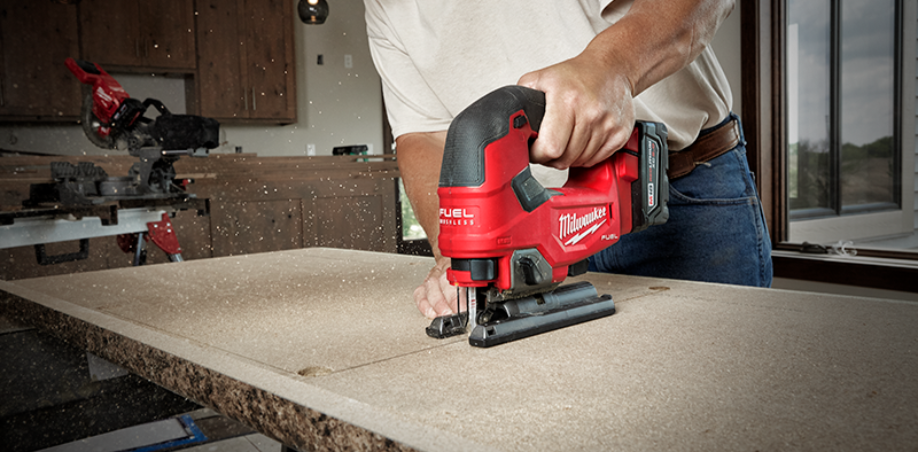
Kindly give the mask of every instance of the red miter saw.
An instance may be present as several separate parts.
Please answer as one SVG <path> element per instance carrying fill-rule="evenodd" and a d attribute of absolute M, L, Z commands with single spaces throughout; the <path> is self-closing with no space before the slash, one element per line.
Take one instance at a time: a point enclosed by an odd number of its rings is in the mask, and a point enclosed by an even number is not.
<path fill-rule="evenodd" d="M 481 347 L 492 346 L 613 314 L 616 310 L 610 295 L 600 295 L 588 281 L 558 287 L 567 277 L 586 273 L 590 256 L 616 243 L 623 234 L 639 231 L 668 220 L 667 131 L 663 124 L 638 121 L 627 145 L 604 162 L 590 168 L 571 168 L 568 181 L 562 188 L 546 189 L 531 175 L 529 167 L 529 146 L 537 137 L 545 106 L 544 93 L 520 86 L 507 86 L 491 93 L 472 104 L 454 119 L 447 134 L 438 192 L 440 203 L 438 244 L 443 255 L 452 258 L 447 280 L 458 287 L 460 306 L 464 300 L 466 311 L 435 319 L 427 329 L 429 336 L 441 338 L 461 334 L 471 329 L 469 344 Z"/>
<path fill-rule="evenodd" d="M 139 158 L 126 177 L 109 177 L 104 170 L 88 162 L 75 165 L 65 162 L 52 162 L 53 184 L 33 184 L 27 206 L 43 204 L 84 205 L 95 205 L 113 201 L 120 201 L 185 199 L 192 197 L 184 191 L 185 181 L 176 181 L 173 164 L 180 156 L 207 157 L 209 150 L 219 146 L 219 124 L 215 119 L 192 115 L 174 115 L 158 100 L 149 98 L 143 101 L 131 98 L 116 80 L 95 63 L 67 58 L 64 64 L 83 83 L 91 86 L 91 92 L 86 97 L 82 107 L 82 126 L 87 137 L 94 145 L 107 149 L 126 149 L 129 154 Z M 144 113 L 152 106 L 160 112 L 157 118 L 147 118 Z"/>
<path fill-rule="evenodd" d="M 173 164 L 180 156 L 207 157 L 209 150 L 219 146 L 219 124 L 215 119 L 192 115 L 174 115 L 157 99 L 147 99 L 142 102 L 129 96 L 116 80 L 95 63 L 67 58 L 64 63 L 81 82 L 92 87 L 82 106 L 82 126 L 87 137 L 94 145 L 107 149 L 126 149 L 131 156 L 137 157 L 126 176 L 110 177 L 103 168 L 85 160 L 75 165 L 65 161 L 50 162 L 52 182 L 30 184 L 29 199 L 23 201 L 24 209 L 14 212 L 15 216 L 0 216 L 0 224 L 8 225 L 24 219 L 35 222 L 53 222 L 63 218 L 81 221 L 97 217 L 103 227 L 119 225 L 120 230 L 129 231 L 118 238 L 123 251 L 135 253 L 134 265 L 141 265 L 145 260 L 145 242 L 148 237 L 169 255 L 171 261 L 181 260 L 180 249 L 168 216 L 182 210 L 195 209 L 201 215 L 209 215 L 209 200 L 201 199 L 185 190 L 190 179 L 177 179 Z M 49 237 L 49 242 L 80 239 L 80 252 L 56 256 L 46 256 L 43 243 L 34 243 L 39 264 L 44 265 L 88 258 L 89 238 L 109 235 L 106 231 L 93 229 L 96 220 L 83 222 L 84 228 L 67 227 L 55 229 L 60 232 Z M 145 114 L 152 105 L 160 115 L 149 119 Z M 162 219 L 149 221 L 151 213 Z"/>
<path fill-rule="evenodd" d="M 218 146 L 219 124 L 214 119 L 192 115 L 174 115 L 158 100 L 148 98 L 142 102 L 129 96 L 120 84 L 97 64 L 67 57 L 65 64 L 81 83 L 92 86 L 91 93 L 87 95 L 82 106 L 81 121 L 87 138 L 97 146 L 108 149 L 123 149 L 134 150 L 145 146 L 160 147 L 166 150 L 189 150 L 188 154 L 201 154 Z M 143 115 L 151 105 L 161 113 L 157 119 L 148 118 Z"/>

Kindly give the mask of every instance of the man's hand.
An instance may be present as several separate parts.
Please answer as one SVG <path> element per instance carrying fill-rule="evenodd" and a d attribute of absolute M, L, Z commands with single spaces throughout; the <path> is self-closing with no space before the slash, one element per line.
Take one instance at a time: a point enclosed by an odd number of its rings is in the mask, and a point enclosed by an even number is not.
<path fill-rule="evenodd" d="M 517 83 L 546 93 L 546 109 L 539 134 L 530 151 L 531 161 L 560 169 L 576 166 L 592 166 L 608 158 L 617 150 L 625 145 L 633 129 L 634 113 L 633 99 L 646 89 L 691 63 L 709 43 L 720 23 L 727 17 L 734 6 L 734 0 L 635 0 L 621 19 L 597 35 L 580 55 L 544 69 L 526 74 Z"/>
<path fill-rule="evenodd" d="M 413 133 L 400 136 L 396 141 L 399 167 L 406 191 L 417 218 L 426 233 L 437 263 L 423 282 L 413 293 L 418 310 L 428 318 L 451 314 L 456 309 L 457 291 L 446 279 L 446 271 L 450 265 L 450 259 L 442 256 L 439 251 L 436 241 L 439 227 L 438 198 L 436 192 L 438 185 L 440 167 L 445 143 L 446 131 L 427 133 Z"/>
<path fill-rule="evenodd" d="M 454 314 L 457 306 L 457 288 L 449 284 L 446 276 L 446 272 L 450 265 L 450 258 L 439 258 L 437 263 L 431 270 L 425 280 L 414 292 L 414 297 L 419 311 L 428 318 L 432 319 L 440 316 Z"/>
<path fill-rule="evenodd" d="M 546 109 L 538 139 L 533 143 L 530 153 L 531 161 L 564 170 L 571 167 L 590 167 L 607 159 L 626 144 L 634 126 L 633 87 L 627 78 L 621 72 L 607 71 L 606 66 L 597 64 L 590 54 L 586 52 L 577 57 L 535 72 L 525 74 L 517 84 L 546 92 Z"/>

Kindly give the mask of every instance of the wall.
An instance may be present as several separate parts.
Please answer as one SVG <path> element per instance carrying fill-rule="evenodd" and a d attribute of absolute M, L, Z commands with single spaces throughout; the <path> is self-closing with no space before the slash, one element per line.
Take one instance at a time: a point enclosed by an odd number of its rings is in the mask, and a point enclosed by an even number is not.
<path fill-rule="evenodd" d="M 314 144 L 318 155 L 330 155 L 334 146 L 357 144 L 367 144 L 377 153 L 382 153 L 382 131 L 383 111 L 379 80 L 372 63 L 367 42 L 362 0 L 331 0 L 329 17 L 325 24 L 308 26 L 301 23 L 296 15 L 296 0 L 291 0 L 290 17 L 295 22 L 298 122 L 290 125 L 221 126 L 221 147 L 213 151 L 217 153 L 234 152 L 236 146 L 241 146 L 244 152 L 253 152 L 261 156 L 290 156 L 307 155 L 307 144 Z M 63 155 L 104 155 L 107 151 L 90 145 L 78 125 L 0 125 L 0 149 L 37 152 Z M 160 98 L 174 113 L 184 113 L 185 79 L 152 75 L 113 74 L 132 96 L 141 99 L 148 97 Z M 352 55 L 353 68 L 345 68 L 345 55 Z M 324 65 L 316 64 L 319 54 L 323 55 Z"/>
<path fill-rule="evenodd" d="M 296 18 L 298 123 L 280 127 L 248 126 L 226 127 L 225 140 L 229 143 L 220 150 L 232 153 L 234 146 L 242 146 L 245 152 L 256 152 L 261 156 L 286 156 L 307 155 L 307 144 L 315 144 L 317 155 L 330 155 L 334 146 L 357 144 L 369 144 L 375 153 L 382 153 L 382 133 L 383 111 L 379 78 L 373 65 L 368 47 L 362 0 L 329 0 L 330 13 L 326 23 L 319 25 L 304 25 Z M 353 68 L 345 68 L 345 55 L 351 55 Z M 317 65 L 318 55 L 323 55 L 324 65 Z"/>

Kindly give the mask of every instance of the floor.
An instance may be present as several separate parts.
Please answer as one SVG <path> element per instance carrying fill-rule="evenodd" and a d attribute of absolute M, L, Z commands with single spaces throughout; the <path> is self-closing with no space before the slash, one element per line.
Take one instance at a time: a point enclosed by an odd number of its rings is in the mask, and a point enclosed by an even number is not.
<path fill-rule="evenodd" d="M 282 449 L 282 444 L 261 434 L 256 433 L 238 437 L 226 439 L 182 449 L 183 452 L 280 452 Z"/>
<path fill-rule="evenodd" d="M 5 440 L 4 450 L 27 452 L 70 445 L 57 450 L 81 451 L 80 440 L 124 429 L 151 424 L 159 419 L 188 415 L 207 439 L 205 443 L 169 448 L 162 451 L 225 452 L 281 452 L 282 444 L 257 432 L 246 426 L 161 389 L 110 364 L 112 375 L 102 375 L 99 371 L 106 371 L 103 360 L 72 348 L 27 326 L 17 325 L 0 316 L 0 395 L 0 434 Z"/>
<path fill-rule="evenodd" d="M 248 427 L 226 418 L 211 410 L 204 408 L 187 414 L 192 417 L 206 435 L 211 439 L 206 443 L 179 449 L 185 452 L 282 452 L 282 444 L 266 436 L 254 432 Z"/>

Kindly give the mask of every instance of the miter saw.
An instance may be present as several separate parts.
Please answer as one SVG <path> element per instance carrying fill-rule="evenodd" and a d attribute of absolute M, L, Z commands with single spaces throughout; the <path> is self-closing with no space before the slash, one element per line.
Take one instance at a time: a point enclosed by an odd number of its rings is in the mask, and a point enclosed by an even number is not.
<path fill-rule="evenodd" d="M 470 332 L 469 341 L 473 346 L 488 347 L 613 314 L 616 308 L 610 295 L 600 295 L 588 281 L 558 287 L 566 278 L 587 272 L 588 257 L 616 243 L 623 234 L 639 231 L 668 220 L 667 131 L 663 124 L 638 121 L 627 145 L 601 164 L 588 168 L 571 168 L 567 183 L 559 189 L 544 188 L 530 173 L 529 146 L 537 138 L 545 107 L 544 93 L 520 86 L 508 86 L 492 92 L 468 107 L 453 120 L 447 135 L 438 190 L 440 204 L 438 244 L 443 255 L 452 259 L 446 278 L 459 289 L 457 314 L 436 318 L 426 330 L 429 336 L 441 338 Z"/>
<path fill-rule="evenodd" d="M 42 238 L 10 242 L 7 246 L 30 244 L 38 240 L 58 241 L 81 240 L 81 252 L 47 258 L 44 254 L 43 243 L 35 243 L 39 262 L 43 264 L 82 259 L 88 255 L 88 237 L 102 236 L 115 225 L 132 232 L 118 236 L 122 250 L 135 253 L 135 266 L 144 262 L 144 241 L 149 238 L 167 253 L 171 260 L 181 260 L 180 249 L 168 216 L 179 210 L 196 209 L 201 216 L 209 213 L 209 203 L 184 190 L 190 180 L 177 180 L 173 164 L 180 156 L 207 157 L 209 150 L 219 146 L 219 123 L 214 119 L 192 115 L 174 115 L 157 99 L 138 100 L 130 97 L 120 84 L 97 64 L 67 57 L 65 65 L 82 83 L 92 87 L 82 106 L 81 120 L 83 130 L 90 141 L 100 148 L 123 150 L 138 158 L 125 177 L 111 177 L 101 168 L 90 162 L 51 162 L 51 176 L 54 182 L 30 185 L 30 198 L 22 202 L 25 209 L 0 215 L 0 226 L 14 227 L 21 222 L 22 237 L 30 236 L 29 231 L 43 230 Z M 85 228 L 69 228 L 60 221 L 83 221 L 84 217 L 99 218 L 104 229 L 90 233 L 81 231 L 94 227 L 90 221 Z M 151 106 L 159 112 L 159 117 L 149 118 L 144 115 Z M 119 224 L 119 218 L 125 222 L 137 217 L 138 226 Z"/>
<path fill-rule="evenodd" d="M 106 149 L 127 150 L 129 154 L 140 159 L 131 168 L 127 177 L 110 177 L 100 168 L 90 163 L 75 165 L 64 162 L 51 163 L 55 184 L 33 185 L 29 203 L 57 202 L 69 205 L 85 205 L 129 199 L 154 199 L 187 198 L 183 181 L 176 181 L 173 163 L 182 155 L 201 157 L 207 156 L 209 151 L 219 145 L 219 123 L 214 119 L 192 115 L 174 115 L 158 100 L 149 98 L 143 101 L 131 98 L 116 80 L 95 63 L 67 58 L 65 62 L 69 70 L 83 83 L 91 86 L 91 91 L 85 98 L 82 108 L 82 127 L 88 139 L 97 146 Z M 147 118 L 144 113 L 152 106 L 161 114 L 154 119 Z"/>

